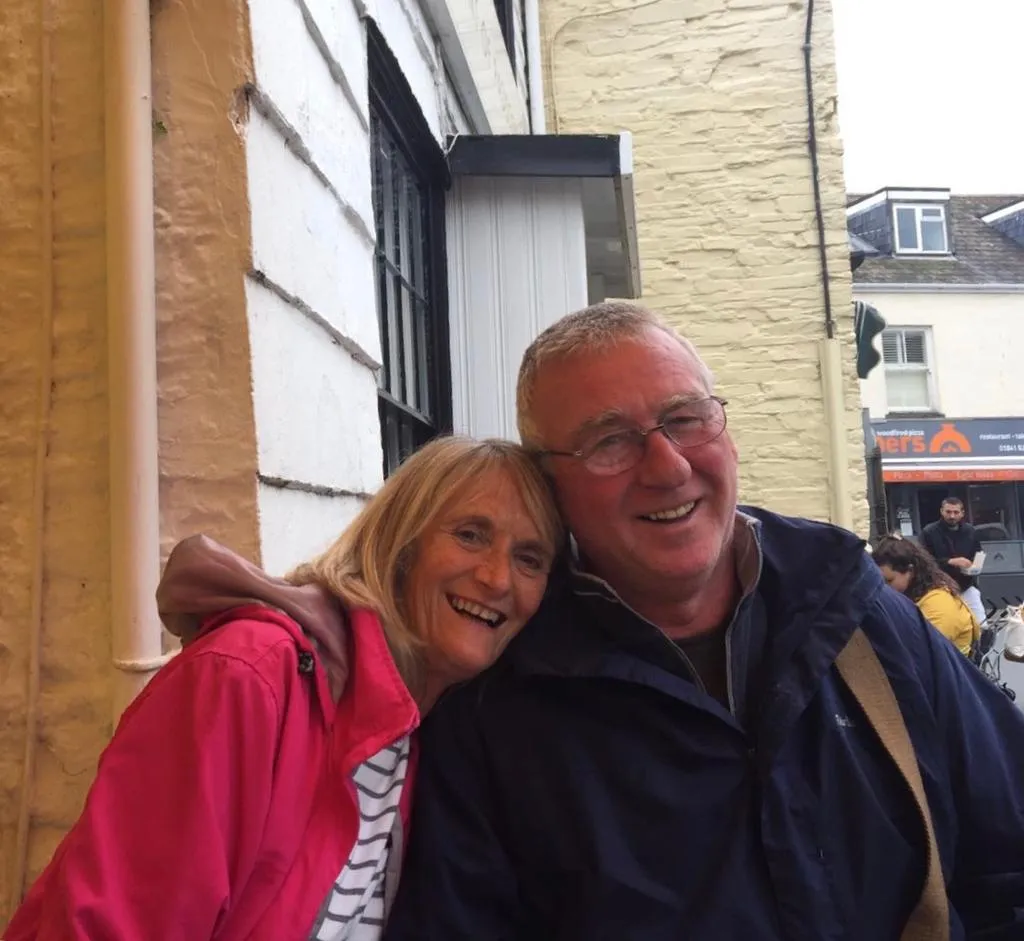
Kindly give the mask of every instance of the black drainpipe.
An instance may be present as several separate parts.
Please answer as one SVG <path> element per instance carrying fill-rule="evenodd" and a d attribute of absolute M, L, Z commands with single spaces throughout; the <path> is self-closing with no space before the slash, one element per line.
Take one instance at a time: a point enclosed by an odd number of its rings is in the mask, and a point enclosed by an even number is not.
<path fill-rule="evenodd" d="M 826 336 L 831 340 L 835 335 L 835 326 L 832 311 L 825 228 L 821 196 L 812 73 L 812 33 L 814 9 L 814 0 L 808 0 L 803 51 L 805 67 L 805 80 L 808 117 L 808 145 L 812 170 L 812 178 L 816 220 L 819 244 L 819 255 L 824 302 Z"/>

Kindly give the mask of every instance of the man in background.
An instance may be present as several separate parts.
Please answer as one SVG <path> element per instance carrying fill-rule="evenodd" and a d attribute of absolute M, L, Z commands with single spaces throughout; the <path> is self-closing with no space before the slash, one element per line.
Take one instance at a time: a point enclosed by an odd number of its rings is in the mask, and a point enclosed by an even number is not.
<path fill-rule="evenodd" d="M 965 512 L 963 502 L 955 497 L 946 497 L 940 508 L 941 519 L 925 526 L 921 534 L 922 544 L 938 562 L 943 570 L 952 577 L 959 587 L 964 601 L 974 614 L 979 624 L 984 624 L 986 616 L 976 577 L 968 573 L 977 552 L 982 549 L 974 527 L 964 521 Z"/>

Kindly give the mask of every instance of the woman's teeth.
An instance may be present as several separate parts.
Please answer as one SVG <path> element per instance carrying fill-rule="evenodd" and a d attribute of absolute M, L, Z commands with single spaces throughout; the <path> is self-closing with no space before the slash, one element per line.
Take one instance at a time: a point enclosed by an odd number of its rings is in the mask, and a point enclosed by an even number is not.
<path fill-rule="evenodd" d="M 497 627 L 506 619 L 505 615 L 474 602 L 454 596 L 448 596 L 449 604 L 460 613 L 467 614 L 483 622 L 491 627 Z"/>

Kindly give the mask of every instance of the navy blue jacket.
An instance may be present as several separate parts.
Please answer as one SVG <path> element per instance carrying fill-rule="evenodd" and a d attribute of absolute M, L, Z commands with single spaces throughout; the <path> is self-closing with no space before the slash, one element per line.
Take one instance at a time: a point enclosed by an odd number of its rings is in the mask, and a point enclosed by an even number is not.
<path fill-rule="evenodd" d="M 1024 715 L 921 617 L 913 603 L 887 588 L 862 543 L 849 533 L 827 526 L 748 510 L 759 517 L 762 567 L 757 590 L 742 603 L 728 635 L 731 710 L 698 688 L 673 643 L 592 579 L 575 575 L 555 580 L 542 609 L 493 669 L 443 699 L 424 723 L 410 849 L 386 941 L 683 941 L 896 941 L 922 889 L 926 861 L 924 833 L 908 789 L 832 664 L 856 627 L 862 625 L 890 678 L 916 750 L 932 812 L 951 903 L 951 939 L 1024 940 Z"/>

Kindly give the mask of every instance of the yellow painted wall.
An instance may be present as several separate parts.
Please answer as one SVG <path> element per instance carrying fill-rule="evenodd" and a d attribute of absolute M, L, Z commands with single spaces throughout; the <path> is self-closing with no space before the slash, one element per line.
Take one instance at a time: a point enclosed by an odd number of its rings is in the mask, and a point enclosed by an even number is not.
<path fill-rule="evenodd" d="M 827 519 L 830 511 L 825 419 L 817 343 L 823 335 L 824 314 L 812 191 L 802 50 L 806 5 L 785 0 L 541 0 L 549 131 L 568 133 L 632 131 L 644 302 L 666 315 L 698 344 L 719 379 L 720 392 L 730 400 L 730 423 L 741 448 L 742 498 L 786 512 Z M 814 36 L 814 80 L 832 300 L 844 349 L 844 395 L 849 482 L 855 525 L 867 534 L 863 446 L 852 336 L 852 313 L 840 145 L 835 118 L 836 92 L 830 5 L 818 0 Z"/>
<path fill-rule="evenodd" d="M 103 0 L 4 0 L 0 46 L 0 301 L 0 564 L 5 575 L 0 583 L 0 927 L 80 811 L 102 749 L 112 733 L 107 380 Z M 258 560 L 257 486 L 244 280 L 250 264 L 248 204 L 242 133 L 246 116 L 244 90 L 252 72 L 245 4 L 239 0 L 176 4 L 157 1 L 153 6 L 159 412 L 163 549 L 185 534 L 202 529 Z"/>
<path fill-rule="evenodd" d="M 246 0 L 197 0 L 184 3 L 158 2 L 153 20 L 153 82 L 159 409 L 162 544 L 165 554 L 175 542 L 197 531 L 207 532 L 258 563 L 260 558 L 257 506 L 257 459 L 244 279 L 251 266 L 250 216 L 243 133 L 248 115 L 245 88 L 254 80 Z"/>
<path fill-rule="evenodd" d="M 110 733 L 109 680 L 109 562 L 108 545 L 104 138 L 101 5 L 95 0 L 71 0 L 53 5 L 48 23 L 41 22 L 42 3 L 6 0 L 0 40 L 0 242 L 0 317 L 5 341 L 0 345 L 0 506 L 0 566 L 5 574 L 0 585 L 0 848 L 0 923 L 6 921 L 25 859 L 30 873 L 37 871 L 76 814 L 99 752 Z M 28 733 L 31 670 L 39 676 L 35 734 Z M 31 791 L 25 794 L 26 754 L 34 760 Z M 19 822 L 29 841 L 19 844 Z"/>

